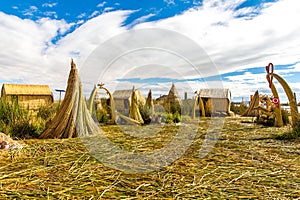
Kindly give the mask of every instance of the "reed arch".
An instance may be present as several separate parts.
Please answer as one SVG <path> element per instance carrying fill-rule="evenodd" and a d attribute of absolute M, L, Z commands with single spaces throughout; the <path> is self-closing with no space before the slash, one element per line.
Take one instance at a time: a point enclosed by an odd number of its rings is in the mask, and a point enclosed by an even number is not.
<path fill-rule="evenodd" d="M 285 80 L 280 76 L 278 74 L 274 73 L 274 65 L 271 63 L 270 62 L 268 66 L 266 66 L 266 71 L 267 73 L 266 78 L 272 91 L 274 97 L 276 97 L 279 99 L 277 91 L 275 86 L 273 83 L 273 77 L 279 82 L 284 90 L 286 95 L 288 98 L 291 112 L 292 122 L 292 124 L 293 128 L 296 124 L 298 120 L 298 110 L 296 100 L 296 98 L 292 90 Z M 278 102 L 279 106 L 280 109 L 280 102 Z"/>
<path fill-rule="evenodd" d="M 92 115 L 94 100 L 95 96 L 97 91 L 101 89 L 105 90 L 107 94 L 108 94 L 110 99 L 109 104 L 111 111 L 111 123 L 115 124 L 116 122 L 116 118 L 115 105 L 113 96 L 109 90 L 106 87 L 105 88 L 103 83 L 99 84 L 98 83 L 97 87 L 94 87 L 94 88 L 91 95 L 89 105 L 89 111 L 91 115 Z"/>

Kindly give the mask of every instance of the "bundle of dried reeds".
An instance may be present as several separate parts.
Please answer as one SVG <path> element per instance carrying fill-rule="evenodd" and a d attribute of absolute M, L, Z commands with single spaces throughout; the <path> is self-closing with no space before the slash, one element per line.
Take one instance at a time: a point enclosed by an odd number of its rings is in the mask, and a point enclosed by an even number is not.
<path fill-rule="evenodd" d="M 151 116 L 154 115 L 154 104 L 152 96 L 152 92 L 150 89 L 146 100 L 146 105 L 149 110 L 150 110 L 150 114 Z"/>
<path fill-rule="evenodd" d="M 131 98 L 130 113 L 130 117 L 135 120 L 141 123 L 142 125 L 144 122 L 144 121 L 140 113 L 138 105 L 137 95 L 137 91 L 133 88 L 133 90 Z"/>
<path fill-rule="evenodd" d="M 68 84 L 66 92 L 65 97 L 60 107 L 58 112 L 49 126 L 41 135 L 40 138 L 71 138 L 84 136 L 88 135 L 92 135 L 100 130 L 92 118 L 87 108 L 83 92 L 81 83 L 75 63 L 74 64 L 73 59 L 71 63 L 71 68 L 68 81 Z"/>

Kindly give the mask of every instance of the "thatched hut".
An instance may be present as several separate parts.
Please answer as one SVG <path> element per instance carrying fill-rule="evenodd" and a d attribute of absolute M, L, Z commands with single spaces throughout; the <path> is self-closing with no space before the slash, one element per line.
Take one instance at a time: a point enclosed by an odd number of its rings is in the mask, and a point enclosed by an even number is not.
<path fill-rule="evenodd" d="M 4 98 L 8 100 L 16 100 L 21 107 L 32 110 L 38 109 L 40 106 L 52 104 L 54 100 L 53 95 L 48 85 L 41 85 L 19 84 L 3 84 L 2 88 L 1 93 L 2 98 Z"/>
<path fill-rule="evenodd" d="M 177 113 L 175 112 L 181 113 L 181 106 L 182 104 L 181 99 L 177 90 L 173 82 L 170 90 L 169 90 L 166 107 L 166 111 L 172 113 Z"/>
<path fill-rule="evenodd" d="M 129 89 L 131 90 L 118 90 L 114 91 L 113 96 L 115 104 L 115 108 L 117 112 L 124 113 L 129 113 L 129 109 L 130 109 L 132 93 L 133 93 L 134 89 Z M 138 104 L 145 105 L 146 101 L 145 97 L 142 94 L 139 90 L 136 90 L 137 102 Z"/>
<path fill-rule="evenodd" d="M 168 95 L 163 95 L 156 99 L 156 104 L 158 104 L 162 105 L 167 113 L 177 113 L 175 112 L 181 113 L 181 108 L 182 102 L 178 92 L 173 82 L 172 85 L 168 93 Z"/>
<path fill-rule="evenodd" d="M 204 105 L 206 114 L 215 114 L 217 113 L 229 115 L 230 111 L 231 93 L 229 89 L 221 89 L 215 88 L 217 89 L 201 89 L 199 93 L 199 98 L 200 96 L 202 100 Z"/>

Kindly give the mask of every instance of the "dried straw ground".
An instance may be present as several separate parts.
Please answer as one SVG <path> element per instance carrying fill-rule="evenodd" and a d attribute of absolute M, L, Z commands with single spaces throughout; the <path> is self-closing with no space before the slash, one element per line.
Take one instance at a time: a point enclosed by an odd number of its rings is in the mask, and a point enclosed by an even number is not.
<path fill-rule="evenodd" d="M 246 118 L 228 118 L 222 131 L 221 136 L 212 153 L 202 159 L 197 157 L 200 148 L 205 134 L 205 128 L 200 128 L 195 141 L 183 156 L 172 164 L 154 172 L 141 174 L 121 172 L 105 166 L 94 158 L 90 156 L 79 138 L 71 139 L 26 140 L 21 142 L 26 146 L 21 150 L 16 152 L 0 152 L 0 199 L 106 199 L 179 199 L 183 198 L 218 199 L 295 199 L 300 197 L 300 140 L 288 141 L 281 141 L 273 139 L 274 135 L 287 129 L 285 128 L 264 127 L 250 123 L 240 123 Z M 165 133 L 161 133 L 150 140 L 137 139 L 127 134 L 123 134 L 117 126 L 102 127 L 110 139 L 128 151 L 145 151 L 164 146 L 172 137 L 172 127 L 167 128 Z"/>

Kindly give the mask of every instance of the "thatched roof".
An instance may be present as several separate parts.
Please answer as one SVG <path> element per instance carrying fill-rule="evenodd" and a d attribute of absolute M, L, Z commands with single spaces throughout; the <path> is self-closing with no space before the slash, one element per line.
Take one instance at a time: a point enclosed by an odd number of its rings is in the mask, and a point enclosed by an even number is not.
<path fill-rule="evenodd" d="M 48 96 L 48 95 L 52 96 L 53 95 L 48 85 L 40 85 L 22 84 L 8 84 L 4 83 L 2 87 L 2 93 L 1 91 L 2 96 L 9 95 L 43 95 Z"/>
<path fill-rule="evenodd" d="M 176 99 L 180 99 L 179 93 L 178 92 L 173 82 L 172 85 L 171 89 L 170 89 L 168 94 L 168 98 Z"/>
<path fill-rule="evenodd" d="M 145 104 L 146 100 L 145 98 L 140 91 L 133 88 L 134 89 L 126 90 L 118 90 L 114 91 L 113 96 L 114 99 L 117 100 L 123 100 L 128 99 L 130 103 L 131 101 L 131 99 L 133 91 L 137 92 L 136 93 L 138 102 L 143 103 L 141 104 Z"/>
<path fill-rule="evenodd" d="M 156 98 L 156 101 L 162 101 L 167 100 L 168 96 L 169 95 L 161 95 L 160 97 Z"/>
<path fill-rule="evenodd" d="M 113 95 L 114 99 L 130 99 L 132 94 L 132 89 L 128 90 L 118 90 L 114 91 Z"/>
<path fill-rule="evenodd" d="M 201 96 L 199 97 L 206 98 L 224 98 L 230 100 L 231 98 L 231 93 L 229 89 L 221 89 L 215 88 L 217 89 L 201 89 L 199 95 Z"/>

